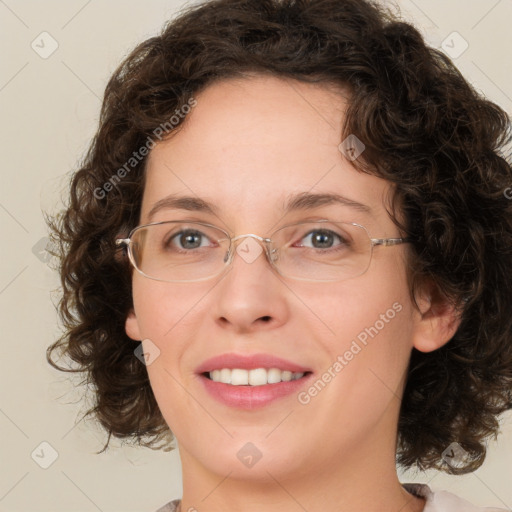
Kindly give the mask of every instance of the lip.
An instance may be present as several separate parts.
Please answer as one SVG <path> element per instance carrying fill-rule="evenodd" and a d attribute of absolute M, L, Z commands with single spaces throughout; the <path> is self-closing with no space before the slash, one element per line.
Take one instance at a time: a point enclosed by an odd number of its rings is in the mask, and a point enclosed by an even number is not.
<path fill-rule="evenodd" d="M 300 389 L 307 385 L 313 374 L 311 369 L 290 361 L 268 354 L 238 355 L 240 354 L 224 354 L 204 361 L 196 370 L 201 382 L 208 394 L 224 405 L 234 408 L 248 410 L 259 409 L 277 400 L 294 395 L 296 396 Z M 301 379 L 259 386 L 242 385 L 238 386 L 215 382 L 203 374 L 221 368 L 236 368 L 249 370 L 259 368 L 277 368 L 294 372 L 307 373 Z"/>
<path fill-rule="evenodd" d="M 256 354 L 246 355 L 231 353 L 227 353 L 209 359 L 203 362 L 195 371 L 199 374 L 225 368 L 234 369 L 244 369 L 248 370 L 260 368 L 270 369 L 271 368 L 277 368 L 284 371 L 301 372 L 311 372 L 312 369 L 297 364 L 291 361 L 269 354 Z"/>

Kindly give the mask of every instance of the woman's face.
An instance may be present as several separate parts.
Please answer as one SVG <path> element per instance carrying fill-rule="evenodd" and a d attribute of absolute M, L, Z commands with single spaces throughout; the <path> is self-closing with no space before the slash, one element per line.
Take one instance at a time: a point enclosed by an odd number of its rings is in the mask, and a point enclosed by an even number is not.
<path fill-rule="evenodd" d="M 417 314 L 410 301 L 405 270 L 406 245 L 375 248 L 369 269 L 359 277 L 337 282 L 312 282 L 287 279 L 275 273 L 253 239 L 245 238 L 228 272 L 209 280 L 189 283 L 158 282 L 133 272 L 134 310 L 126 321 L 126 333 L 135 340 L 144 340 L 144 349 L 154 355 L 147 368 L 153 391 L 165 419 L 178 441 L 184 470 L 206 471 L 243 478 L 258 479 L 274 475 L 321 473 L 339 464 L 364 463 L 370 466 L 382 456 L 394 460 L 396 425 L 407 364 L 414 339 Z M 320 86 L 258 76 L 254 78 L 216 82 L 196 97 L 197 102 L 180 131 L 150 151 L 140 224 L 169 220 L 197 220 L 224 228 L 233 236 L 250 233 L 265 237 L 286 223 L 325 218 L 363 224 L 374 239 L 401 236 L 385 210 L 391 185 L 380 178 L 356 171 L 339 149 L 345 103 L 342 95 Z M 202 372 L 206 369 L 233 369 L 242 382 L 247 369 L 276 368 L 286 371 L 308 371 L 302 378 L 290 382 L 243 387 L 210 381 Z M 148 216 L 155 203 L 169 196 L 198 198 L 210 204 L 212 212 L 187 202 L 189 209 L 167 206 Z M 301 209 L 282 209 L 297 194 L 339 194 L 347 202 L 303 201 Z M 277 380 L 288 375 L 272 371 Z M 227 357 L 210 363 L 209 359 Z"/>

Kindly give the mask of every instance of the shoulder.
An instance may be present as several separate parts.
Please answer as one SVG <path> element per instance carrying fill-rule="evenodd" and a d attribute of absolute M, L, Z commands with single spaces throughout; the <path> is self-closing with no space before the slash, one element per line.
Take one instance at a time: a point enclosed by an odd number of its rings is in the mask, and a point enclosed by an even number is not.
<path fill-rule="evenodd" d="M 417 484 L 405 483 L 401 485 L 410 493 L 419 497 L 425 498 L 426 504 L 423 512 L 506 512 L 506 509 L 485 507 L 478 507 L 448 491 L 432 491 L 428 485 L 424 484 Z"/>
<path fill-rule="evenodd" d="M 179 498 L 168 503 L 162 507 L 157 510 L 156 512 L 174 512 L 177 510 L 177 506 L 178 506 L 180 502 Z"/>

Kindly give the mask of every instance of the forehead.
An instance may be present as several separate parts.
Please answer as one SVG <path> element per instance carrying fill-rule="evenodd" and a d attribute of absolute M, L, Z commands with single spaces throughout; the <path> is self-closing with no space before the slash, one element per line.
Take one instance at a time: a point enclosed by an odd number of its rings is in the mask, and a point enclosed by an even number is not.
<path fill-rule="evenodd" d="M 347 98 L 342 89 L 266 76 L 254 76 L 249 78 L 226 80 L 214 83 L 196 96 L 197 104 L 188 115 L 180 130 L 159 144 L 151 151 L 146 168 L 146 188 L 144 194 L 141 221 L 146 221 L 155 204 L 170 195 L 194 196 L 215 205 L 217 213 L 232 216 L 235 211 L 239 219 L 256 218 L 268 224 L 271 216 L 280 213 L 293 195 L 309 193 L 329 193 L 341 195 L 351 201 L 366 205 L 377 213 L 384 213 L 383 202 L 390 185 L 379 178 L 356 171 L 349 161 L 344 158 L 338 147 L 342 139 L 344 112 L 347 107 Z"/>

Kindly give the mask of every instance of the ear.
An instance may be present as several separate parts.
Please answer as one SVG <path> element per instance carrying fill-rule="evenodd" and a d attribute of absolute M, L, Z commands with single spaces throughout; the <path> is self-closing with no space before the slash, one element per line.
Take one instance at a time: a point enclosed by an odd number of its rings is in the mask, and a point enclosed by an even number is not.
<path fill-rule="evenodd" d="M 431 352 L 445 345 L 455 334 L 461 322 L 460 312 L 455 308 L 445 296 L 441 294 L 436 286 L 431 282 L 422 286 L 421 292 L 416 294 L 416 302 L 418 309 L 415 313 L 415 322 L 413 334 L 413 347 L 422 352 Z"/>
<path fill-rule="evenodd" d="M 128 336 L 132 339 L 136 341 L 141 341 L 142 337 L 140 333 L 140 329 L 134 309 L 131 309 L 126 318 L 125 323 L 125 331 Z"/>

